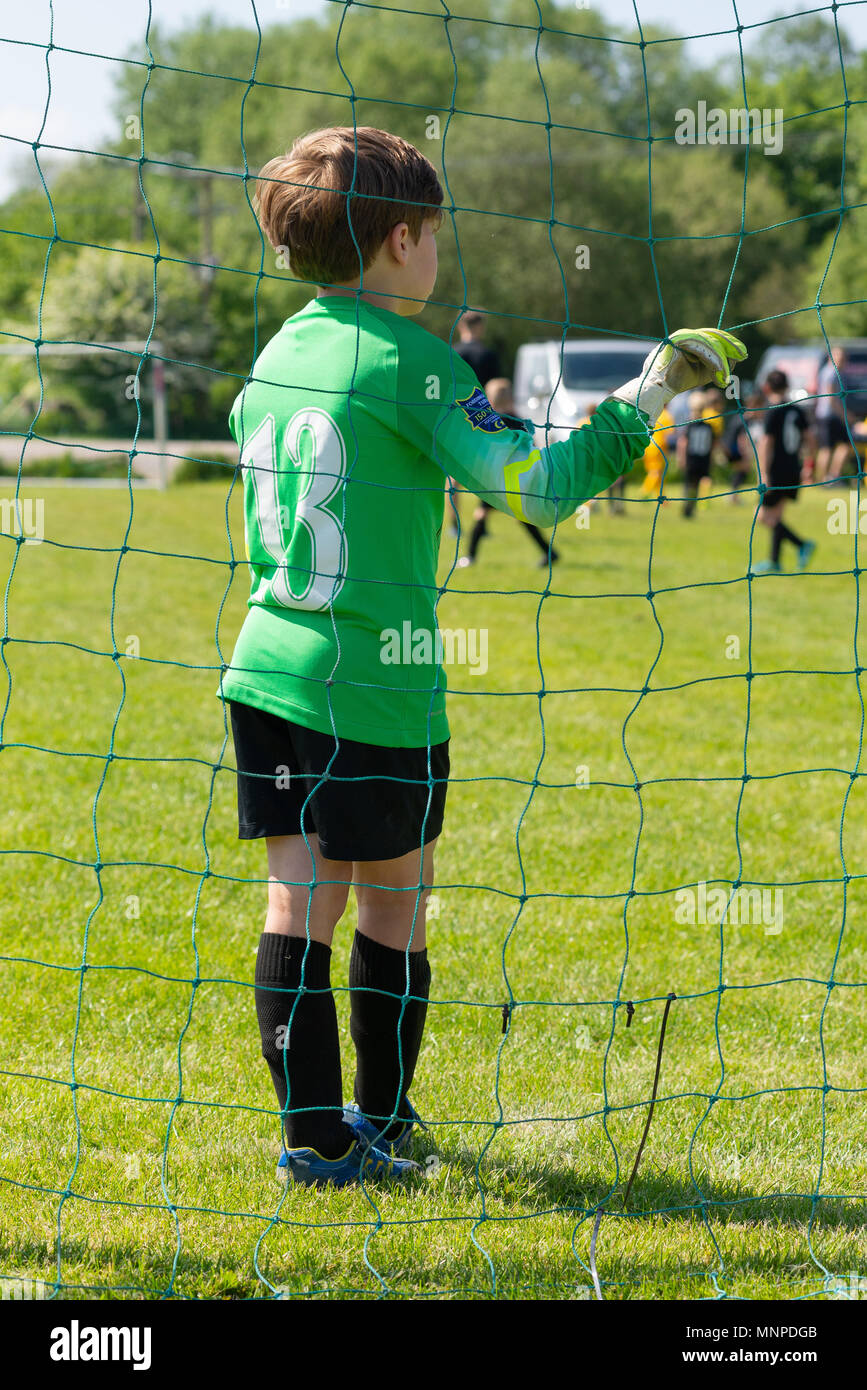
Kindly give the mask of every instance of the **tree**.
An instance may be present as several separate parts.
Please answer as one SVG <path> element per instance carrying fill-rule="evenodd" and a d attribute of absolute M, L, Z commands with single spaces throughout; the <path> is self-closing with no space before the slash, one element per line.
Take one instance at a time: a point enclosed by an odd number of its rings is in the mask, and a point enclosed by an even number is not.
<path fill-rule="evenodd" d="M 200 288 L 190 268 L 165 260 L 157 261 L 127 244 L 108 251 L 96 247 L 74 248 L 59 243 L 51 251 L 44 288 L 34 285 L 19 331 L 30 339 L 40 335 L 44 342 L 95 345 L 157 338 L 166 361 L 165 374 L 169 390 L 170 426 L 175 434 L 198 433 L 201 417 L 206 411 L 212 376 L 207 370 L 214 334 L 214 323 L 200 308 Z M 42 355 L 40 362 L 46 399 L 38 422 L 42 433 L 74 428 L 84 400 L 88 428 L 129 437 L 136 426 L 136 394 L 146 404 L 150 398 L 150 371 L 146 364 L 137 375 L 141 355 L 112 351 L 81 356 Z M 26 413 L 39 395 L 35 353 L 22 380 L 20 360 L 9 372 L 17 371 L 18 396 Z M 10 375 L 1 394 L 8 399 L 15 381 Z M 36 328 L 41 310 L 41 330 Z"/>

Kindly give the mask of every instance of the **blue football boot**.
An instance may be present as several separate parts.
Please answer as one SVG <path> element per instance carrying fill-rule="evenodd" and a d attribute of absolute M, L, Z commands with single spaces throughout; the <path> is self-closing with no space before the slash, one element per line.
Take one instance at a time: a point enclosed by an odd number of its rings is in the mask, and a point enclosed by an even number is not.
<path fill-rule="evenodd" d="M 381 1137 L 381 1131 L 384 1125 L 378 1125 L 365 1117 L 355 1102 L 344 1108 L 343 1117 L 344 1121 L 362 1141 L 396 1158 L 408 1148 L 415 1123 L 426 1129 L 428 1129 L 408 1100 L 407 1105 L 410 1111 L 410 1118 L 404 1122 L 404 1127 L 398 1136 L 392 1141 Z"/>
<path fill-rule="evenodd" d="M 321 1186 L 331 1183 L 338 1188 L 362 1180 L 366 1182 L 401 1178 L 420 1167 L 415 1162 L 397 1157 L 372 1145 L 364 1139 L 357 1138 L 343 1157 L 332 1160 L 326 1159 L 313 1148 L 296 1148 L 282 1151 L 277 1168 L 277 1180 L 283 1182 L 290 1181 L 304 1185 Z"/>

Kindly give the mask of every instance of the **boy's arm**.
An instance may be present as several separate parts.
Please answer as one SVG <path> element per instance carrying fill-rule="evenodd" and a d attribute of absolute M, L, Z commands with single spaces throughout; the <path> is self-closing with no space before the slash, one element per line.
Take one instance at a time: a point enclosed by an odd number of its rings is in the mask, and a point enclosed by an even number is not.
<path fill-rule="evenodd" d="M 800 411 L 802 428 L 802 447 L 801 452 L 803 457 L 804 452 L 811 453 L 817 448 L 817 436 L 813 425 L 809 418 L 803 410 Z"/>
<path fill-rule="evenodd" d="M 759 482 L 770 488 L 770 474 L 776 436 L 778 429 L 778 412 L 770 410 L 766 414 L 763 422 L 764 426 L 762 434 L 758 441 L 757 452 L 758 476 Z"/>
<path fill-rule="evenodd" d="M 525 432 L 508 429 L 489 404 L 472 373 L 444 342 L 433 339 L 423 362 L 413 352 L 406 361 L 401 354 L 398 383 L 397 422 L 399 432 L 451 476 L 499 510 L 513 512 L 519 519 L 547 527 L 570 516 L 581 504 L 609 486 L 646 451 L 651 430 L 665 403 L 681 390 L 680 375 L 669 385 L 649 357 L 645 376 L 627 384 L 602 403 L 590 421 L 564 440 L 540 447 Z M 686 374 L 710 375 L 704 362 Z M 687 360 L 677 352 L 682 367 Z"/>
<path fill-rule="evenodd" d="M 765 432 L 759 440 L 757 453 L 759 478 L 764 485 L 770 488 L 770 473 L 773 454 L 773 438 Z"/>
<path fill-rule="evenodd" d="M 540 526 L 549 526 L 570 516 L 584 501 L 606 488 L 642 455 L 648 444 L 648 422 L 636 408 L 614 400 L 604 402 L 589 423 L 571 433 L 567 439 L 540 448 L 528 432 L 505 427 L 488 405 L 479 388 L 472 386 L 462 395 L 463 382 L 458 384 L 458 399 L 433 419 L 431 411 L 404 406 L 399 409 L 399 430 L 452 477 L 493 507 Z M 474 424 L 478 410 L 484 414 L 484 422 Z"/>

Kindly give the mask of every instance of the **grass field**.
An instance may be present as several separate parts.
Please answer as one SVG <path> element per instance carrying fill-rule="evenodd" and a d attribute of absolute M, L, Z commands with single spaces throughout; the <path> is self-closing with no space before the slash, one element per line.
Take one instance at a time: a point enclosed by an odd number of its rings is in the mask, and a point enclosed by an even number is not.
<path fill-rule="evenodd" d="M 624 518 L 596 509 L 586 531 L 564 523 L 550 593 L 530 542 L 508 517 L 496 516 L 478 567 L 450 575 L 440 625 L 488 628 L 488 673 L 449 672 L 453 772 L 431 929 L 432 1001 L 413 1099 L 430 1126 L 415 1150 L 427 1173 L 406 1188 L 284 1191 L 273 1180 L 280 1135 L 252 1006 L 253 955 L 263 919 L 263 850 L 236 840 L 233 759 L 217 698 L 215 626 L 229 579 L 224 485 L 206 484 L 135 494 L 132 520 L 126 492 L 45 489 L 45 544 L 21 546 L 8 593 L 9 701 L 0 751 L 2 915 L 2 1276 L 61 1283 L 61 1297 L 201 1297 L 594 1297 L 588 1252 L 598 1206 L 596 1265 L 604 1299 L 830 1298 L 837 1279 L 864 1274 L 867 837 L 862 766 L 863 710 L 855 669 L 863 660 L 853 536 L 828 535 L 825 495 L 806 495 L 791 522 L 821 543 L 811 572 L 746 581 L 754 505 L 709 499 L 689 524 L 675 507 L 632 502 Z M 724 926 L 678 921 L 678 888 L 713 881 L 781 886 L 782 922 Z M 674 991 L 653 1121 L 627 1210 L 621 1201 L 648 1112 L 664 998 Z M 219 622 L 219 647 L 227 661 L 245 608 L 246 568 L 239 565 Z M 335 985 L 345 987 L 352 913 L 335 937 Z M 345 1090 L 351 1083 L 347 993 L 342 993 Z M 237 492 L 228 508 L 237 554 L 244 558 Z M 4 587 L 16 543 L 0 535 Z M 756 526 L 752 554 L 764 559 L 768 536 Z M 502 1005 L 515 1001 L 505 1037 Z"/>

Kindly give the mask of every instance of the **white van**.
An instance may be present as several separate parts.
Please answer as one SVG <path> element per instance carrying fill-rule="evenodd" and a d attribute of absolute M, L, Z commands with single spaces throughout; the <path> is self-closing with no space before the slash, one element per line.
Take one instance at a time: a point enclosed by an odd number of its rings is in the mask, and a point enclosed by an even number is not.
<path fill-rule="evenodd" d="M 590 405 L 599 403 L 616 388 L 640 374 L 645 358 L 659 340 L 613 337 L 555 340 L 522 345 L 517 351 L 514 380 L 514 396 L 517 415 L 534 423 L 542 432 L 548 425 L 548 443 L 570 432 L 586 414 Z"/>

